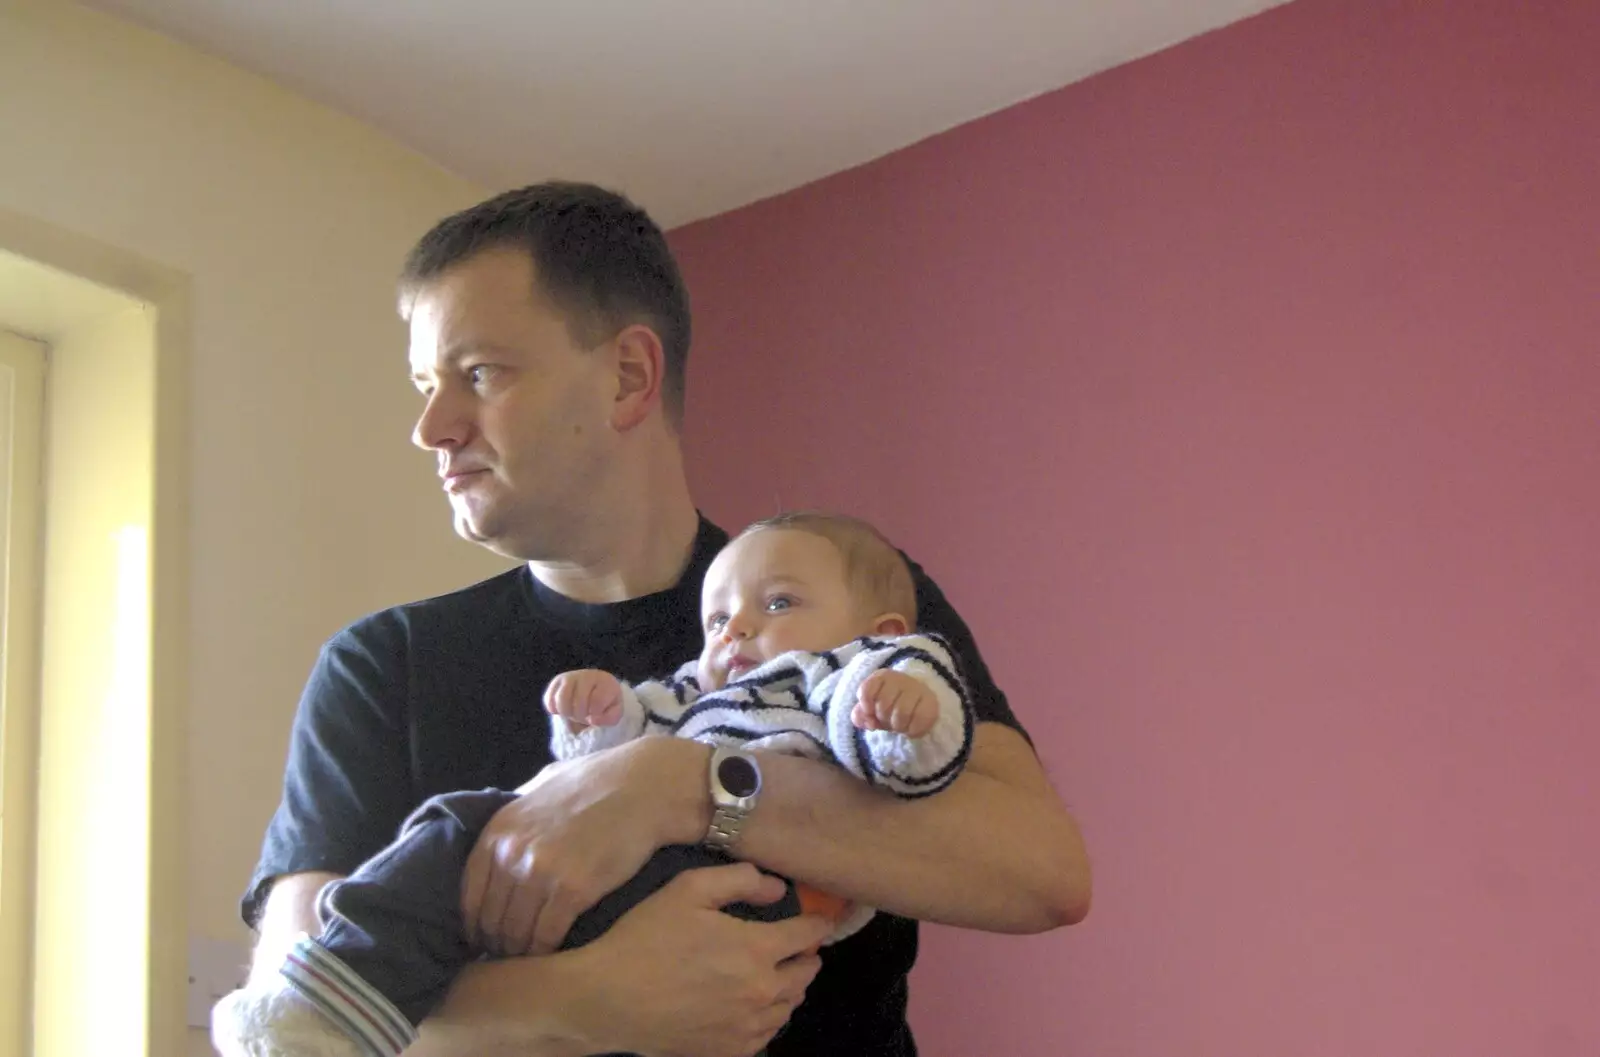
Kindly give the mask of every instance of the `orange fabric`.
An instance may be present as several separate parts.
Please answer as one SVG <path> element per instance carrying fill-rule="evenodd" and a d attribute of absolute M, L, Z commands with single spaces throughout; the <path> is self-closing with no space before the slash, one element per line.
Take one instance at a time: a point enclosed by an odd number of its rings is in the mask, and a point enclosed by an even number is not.
<path fill-rule="evenodd" d="M 853 905 L 850 901 L 836 895 L 796 882 L 795 887 L 802 914 L 812 914 L 822 916 L 836 923 L 842 921 L 852 909 Z M 820 947 L 811 947 L 807 953 L 815 955 L 819 951 Z"/>
<path fill-rule="evenodd" d="M 796 883 L 796 891 L 802 913 L 819 915 L 836 922 L 841 921 L 850 912 L 852 905 L 848 900 L 801 883 Z"/>

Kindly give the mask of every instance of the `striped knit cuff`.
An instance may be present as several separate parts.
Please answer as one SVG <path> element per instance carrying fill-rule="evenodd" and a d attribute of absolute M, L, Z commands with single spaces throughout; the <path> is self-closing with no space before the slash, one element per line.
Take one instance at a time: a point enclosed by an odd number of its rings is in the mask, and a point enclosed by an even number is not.
<path fill-rule="evenodd" d="M 395 1057 L 416 1040 L 417 1031 L 388 999 L 359 976 L 342 961 L 307 935 L 302 934 L 288 953 L 281 971 L 290 984 L 363 1048 L 366 1057 Z"/>

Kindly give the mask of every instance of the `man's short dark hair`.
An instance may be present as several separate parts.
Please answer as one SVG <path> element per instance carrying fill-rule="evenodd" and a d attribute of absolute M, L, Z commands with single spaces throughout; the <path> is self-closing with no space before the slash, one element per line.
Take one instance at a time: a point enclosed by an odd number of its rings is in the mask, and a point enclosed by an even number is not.
<path fill-rule="evenodd" d="M 407 301 L 422 286 L 482 251 L 499 248 L 521 249 L 530 255 L 541 292 L 564 315 L 575 342 L 588 349 L 598 346 L 632 324 L 649 325 L 660 339 L 664 353 L 663 402 L 670 422 L 681 422 L 691 327 L 688 294 L 663 232 L 644 210 L 622 195 L 591 184 L 552 181 L 507 191 L 444 219 L 420 239 L 407 258 L 401 277 L 402 300 Z"/>

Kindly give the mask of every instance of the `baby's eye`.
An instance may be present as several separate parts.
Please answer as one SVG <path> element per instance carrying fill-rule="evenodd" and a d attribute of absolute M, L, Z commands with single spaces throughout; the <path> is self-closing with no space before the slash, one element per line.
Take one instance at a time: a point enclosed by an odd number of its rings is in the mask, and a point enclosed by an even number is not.
<path fill-rule="evenodd" d="M 788 596 L 784 595 L 776 596 L 769 600 L 766 607 L 768 612 L 779 612 L 792 607 L 794 601 Z"/>
<path fill-rule="evenodd" d="M 484 385 L 492 377 L 493 367 L 489 365 L 476 365 L 467 369 L 466 373 L 470 383 L 474 386 Z"/>
<path fill-rule="evenodd" d="M 714 614 L 706 620 L 706 627 L 708 631 L 713 632 L 721 630 L 727 623 L 727 616 L 724 614 Z"/>

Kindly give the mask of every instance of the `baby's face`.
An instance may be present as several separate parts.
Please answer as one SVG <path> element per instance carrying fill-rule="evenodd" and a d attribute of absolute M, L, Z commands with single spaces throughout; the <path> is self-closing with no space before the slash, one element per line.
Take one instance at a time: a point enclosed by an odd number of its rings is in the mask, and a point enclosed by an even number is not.
<path fill-rule="evenodd" d="M 831 541 L 807 532 L 787 529 L 763 529 L 737 539 L 715 558 L 705 577 L 702 595 L 702 622 L 706 640 L 698 668 L 702 690 L 717 689 L 763 662 L 790 650 L 821 651 L 834 648 L 873 631 L 873 614 L 864 613 L 849 588 L 842 556 Z"/>

